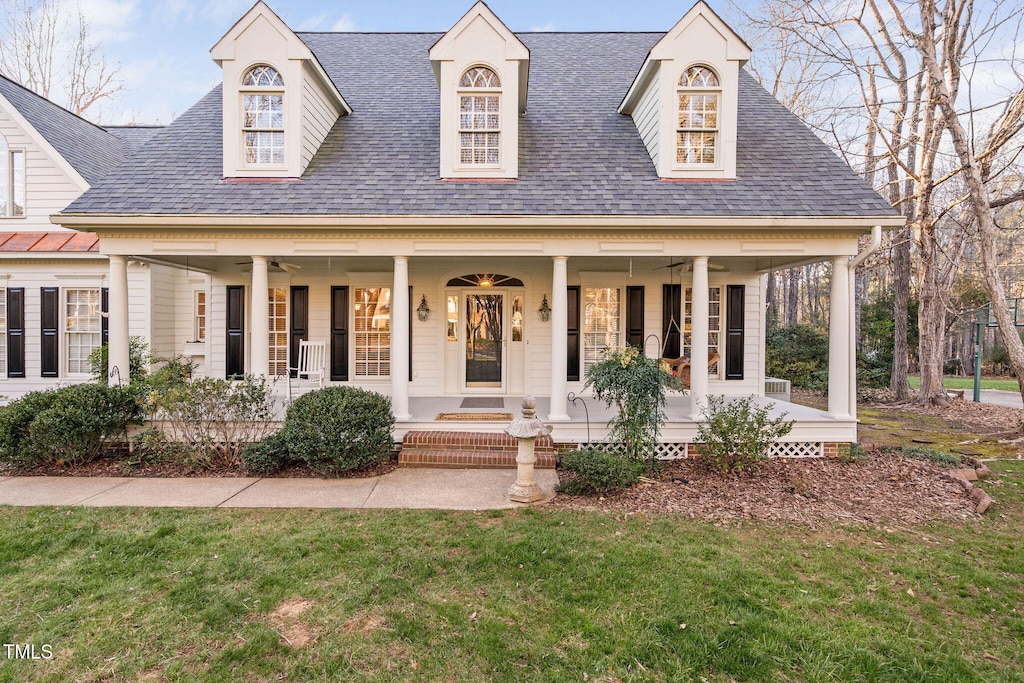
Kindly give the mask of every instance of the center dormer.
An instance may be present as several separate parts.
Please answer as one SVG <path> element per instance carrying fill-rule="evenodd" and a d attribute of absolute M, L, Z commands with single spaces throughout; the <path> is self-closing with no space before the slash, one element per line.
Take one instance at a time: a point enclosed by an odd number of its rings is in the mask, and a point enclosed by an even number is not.
<path fill-rule="evenodd" d="M 310 49 L 265 3 L 259 0 L 211 50 L 212 57 L 221 66 L 223 74 L 223 174 L 225 178 L 299 178 L 340 115 L 350 114 L 351 110 Z"/>
<path fill-rule="evenodd" d="M 440 94 L 440 173 L 441 179 L 518 179 L 519 117 L 526 109 L 530 51 L 497 17 L 482 1 L 476 3 L 428 52 L 438 82 Z"/>

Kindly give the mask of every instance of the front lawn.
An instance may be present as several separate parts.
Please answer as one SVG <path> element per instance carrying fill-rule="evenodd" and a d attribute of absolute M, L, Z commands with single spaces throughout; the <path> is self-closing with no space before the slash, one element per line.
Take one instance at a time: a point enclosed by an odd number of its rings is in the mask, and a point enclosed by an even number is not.
<path fill-rule="evenodd" d="M 1008 378 L 988 378 L 983 377 L 979 386 L 983 389 L 992 389 L 1019 392 L 1019 386 L 1016 379 Z M 944 377 L 943 382 L 943 386 L 947 389 L 964 389 L 973 390 L 974 385 L 974 381 L 973 377 Z M 910 376 L 908 379 L 910 387 L 916 388 L 920 387 L 920 376 Z"/>
<path fill-rule="evenodd" d="M 68 508 L 0 508 L 0 642 L 52 646 L 53 659 L 13 660 L 0 648 L 0 681 L 596 681 L 850 681 L 1024 681 L 1024 512 L 1024 462 L 998 462 L 985 486 L 998 502 L 986 517 L 956 524 L 879 528 L 755 524 L 723 525 L 677 516 L 617 515 L 535 509 L 503 513 L 378 512 L 243 510 L 143 510 Z"/>

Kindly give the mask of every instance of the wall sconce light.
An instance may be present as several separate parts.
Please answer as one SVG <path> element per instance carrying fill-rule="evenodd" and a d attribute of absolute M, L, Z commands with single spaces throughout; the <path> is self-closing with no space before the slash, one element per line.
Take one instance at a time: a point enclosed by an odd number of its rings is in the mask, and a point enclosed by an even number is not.
<path fill-rule="evenodd" d="M 542 304 L 539 310 L 540 317 L 543 322 L 548 322 L 550 319 L 551 310 L 547 299 L 545 294 L 542 301 Z"/>
<path fill-rule="evenodd" d="M 425 298 L 425 295 L 421 295 L 421 301 L 417 309 L 418 318 L 421 322 L 425 322 L 428 320 L 430 311 Z"/>

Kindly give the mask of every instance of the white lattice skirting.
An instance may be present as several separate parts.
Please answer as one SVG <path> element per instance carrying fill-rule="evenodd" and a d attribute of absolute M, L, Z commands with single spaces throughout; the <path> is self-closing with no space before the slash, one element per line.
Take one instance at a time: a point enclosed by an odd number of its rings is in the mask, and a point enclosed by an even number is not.
<path fill-rule="evenodd" d="M 777 442 L 771 446 L 768 457 L 801 458 L 824 457 L 824 442 Z M 659 443 L 656 448 L 656 458 L 662 460 L 668 460 L 683 459 L 688 457 L 688 443 Z M 624 452 L 624 444 L 602 444 L 606 449 Z M 577 444 L 577 447 L 581 447 L 585 444 Z"/>

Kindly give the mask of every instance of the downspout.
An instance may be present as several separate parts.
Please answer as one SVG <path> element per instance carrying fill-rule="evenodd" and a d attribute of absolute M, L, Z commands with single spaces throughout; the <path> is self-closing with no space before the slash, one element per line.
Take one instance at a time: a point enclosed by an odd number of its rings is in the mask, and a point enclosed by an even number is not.
<path fill-rule="evenodd" d="M 848 267 L 850 271 L 849 284 L 850 318 L 849 322 L 850 354 L 850 374 L 849 389 L 850 393 L 849 404 L 851 417 L 857 419 L 856 347 L 857 343 L 855 318 L 857 302 L 855 296 L 856 277 L 855 272 L 856 268 L 880 247 L 882 234 L 882 225 L 877 225 L 872 228 L 870 242 L 864 249 L 850 260 Z"/>

